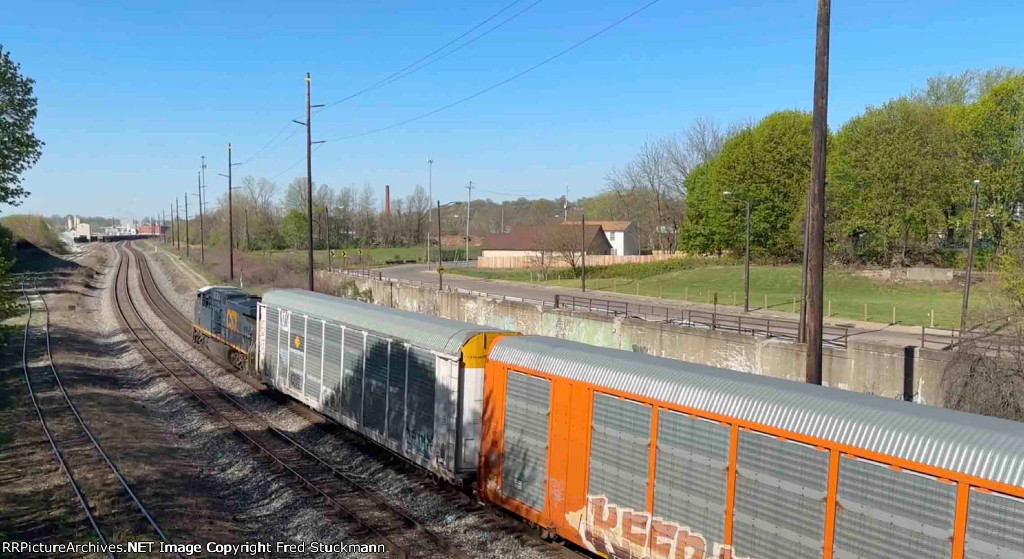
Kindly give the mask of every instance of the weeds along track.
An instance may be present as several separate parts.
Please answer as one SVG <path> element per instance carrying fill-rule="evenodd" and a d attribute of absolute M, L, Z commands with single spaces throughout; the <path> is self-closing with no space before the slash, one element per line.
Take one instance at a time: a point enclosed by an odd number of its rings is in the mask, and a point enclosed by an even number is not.
<path fill-rule="evenodd" d="M 363 542 L 383 544 L 392 557 L 413 558 L 451 557 L 466 558 L 470 556 L 392 505 L 352 476 L 334 467 L 221 388 L 162 339 L 144 318 L 139 307 L 144 302 L 186 340 L 191 339 L 191 325 L 183 332 L 184 320 L 157 289 L 144 257 L 134 248 L 118 245 L 119 260 L 115 284 L 115 303 L 122 320 L 145 354 L 182 385 L 184 389 L 252 448 L 270 462 L 277 471 L 293 476 L 303 488 L 327 504 L 335 511 L 347 534 Z M 129 275 L 138 273 L 140 290 L 130 285 Z"/>
<path fill-rule="evenodd" d="M 86 517 L 108 557 L 116 557 L 116 552 L 108 546 L 117 542 L 110 541 L 101 526 L 116 518 L 122 533 L 126 522 L 129 533 L 136 535 L 155 533 L 162 542 L 169 543 L 168 538 L 91 431 L 72 400 L 53 361 L 50 343 L 49 308 L 33 277 L 23 277 L 21 288 L 28 305 L 28 313 L 23 338 L 22 367 L 29 395 L 46 438 Z M 110 490 L 118 485 L 124 491 Z M 38 364 L 41 357 L 45 364 Z"/>

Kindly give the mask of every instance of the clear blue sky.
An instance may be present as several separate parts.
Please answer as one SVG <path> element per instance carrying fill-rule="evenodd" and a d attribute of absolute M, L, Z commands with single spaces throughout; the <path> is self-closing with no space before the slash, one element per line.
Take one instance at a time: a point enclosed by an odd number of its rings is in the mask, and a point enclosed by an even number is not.
<path fill-rule="evenodd" d="M 304 109 L 304 72 L 312 72 L 314 103 L 333 102 L 392 73 L 462 33 L 511 1 L 198 2 L 102 2 L 8 1 L 0 19 L 0 41 L 36 84 L 39 101 L 38 136 L 46 142 L 42 159 L 25 177 L 32 194 L 21 209 L 1 207 L 4 214 L 22 211 L 141 217 L 168 207 L 175 195 L 195 191 L 200 154 L 207 156 L 210 200 L 225 190 L 226 143 L 234 142 L 236 162 L 247 159 Z M 628 161 L 646 139 L 681 130 L 696 117 L 707 116 L 726 122 L 759 117 L 777 109 L 811 108 L 816 1 L 704 1 L 662 0 L 640 15 L 554 62 L 461 106 L 396 129 L 351 140 L 327 143 L 314 155 L 314 181 L 337 186 L 369 182 L 381 192 L 387 183 L 398 196 L 427 181 L 427 158 L 434 158 L 434 193 L 443 202 L 465 197 L 468 180 L 485 190 L 555 197 L 569 185 L 571 198 L 599 191 L 607 171 Z M 924 85 L 927 76 L 975 67 L 1024 64 L 1020 35 L 1024 3 L 1013 1 L 838 1 L 833 4 L 829 125 L 834 129 L 865 108 Z M 326 110 L 314 118 L 314 139 L 336 138 L 388 125 L 449 103 L 521 71 L 635 10 L 647 0 L 544 0 L 513 21 L 457 53 L 409 77 Z M 304 171 L 304 163 L 280 174 L 304 157 L 303 131 L 278 147 L 235 169 L 235 176 L 273 176 L 282 186 Z M 480 32 L 534 1 L 523 0 Z"/>

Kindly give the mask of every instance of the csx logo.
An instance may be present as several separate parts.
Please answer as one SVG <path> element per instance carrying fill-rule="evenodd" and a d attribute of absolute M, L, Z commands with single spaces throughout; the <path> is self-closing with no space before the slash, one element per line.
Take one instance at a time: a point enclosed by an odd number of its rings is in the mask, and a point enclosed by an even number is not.
<path fill-rule="evenodd" d="M 293 347 L 296 349 L 301 349 L 302 347 L 302 339 L 300 336 L 296 335 L 293 340 Z"/>
<path fill-rule="evenodd" d="M 238 312 L 233 310 L 227 310 L 227 328 L 232 331 L 238 331 L 239 316 Z"/>

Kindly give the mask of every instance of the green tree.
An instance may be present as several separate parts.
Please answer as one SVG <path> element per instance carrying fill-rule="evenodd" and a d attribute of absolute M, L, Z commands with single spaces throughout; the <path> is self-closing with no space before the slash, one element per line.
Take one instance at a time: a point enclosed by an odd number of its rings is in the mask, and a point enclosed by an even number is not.
<path fill-rule="evenodd" d="M 908 250 L 938 247 L 939 234 L 949 229 L 950 207 L 963 199 L 964 186 L 955 180 L 956 146 L 953 129 L 940 107 L 901 97 L 880 107 L 868 108 L 864 114 L 849 121 L 835 136 L 829 188 L 831 192 L 829 217 L 832 222 L 830 241 L 838 254 L 886 261 L 896 266 L 908 262 Z"/>
<path fill-rule="evenodd" d="M 741 131 L 726 141 L 718 155 L 708 164 L 697 166 L 687 179 L 687 216 L 680 233 L 680 241 L 684 250 L 703 253 L 726 250 L 741 251 L 744 243 L 745 209 L 744 201 L 749 199 L 751 206 L 751 245 L 753 253 L 776 260 L 790 260 L 799 257 L 802 245 L 803 218 L 807 186 L 810 180 L 811 154 L 811 114 L 792 110 L 773 113 L 763 119 L 755 126 Z"/>
<path fill-rule="evenodd" d="M 28 195 L 22 185 L 21 175 L 38 161 L 43 143 L 33 134 L 33 127 L 37 112 L 37 101 L 33 94 L 33 80 L 20 74 L 20 65 L 14 62 L 0 43 L 0 204 L 19 205 L 21 199 Z"/>
<path fill-rule="evenodd" d="M 305 213 L 298 210 L 290 210 L 282 220 L 280 226 L 280 233 L 285 242 L 290 246 L 297 249 L 305 247 L 307 243 L 307 219 Z"/>
<path fill-rule="evenodd" d="M 964 182 L 976 179 L 981 181 L 979 209 L 979 228 L 981 237 L 991 237 L 999 251 L 1013 214 L 1024 200 L 1024 75 L 1014 75 L 991 88 L 977 103 L 965 109 L 958 122 L 966 168 Z M 963 216 L 968 224 L 970 216 Z"/>

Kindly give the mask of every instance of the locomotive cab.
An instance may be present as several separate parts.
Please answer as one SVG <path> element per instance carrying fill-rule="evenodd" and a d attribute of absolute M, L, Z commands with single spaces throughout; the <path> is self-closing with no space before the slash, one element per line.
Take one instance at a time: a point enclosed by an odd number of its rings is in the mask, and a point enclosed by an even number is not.
<path fill-rule="evenodd" d="M 251 350 L 256 326 L 256 309 L 259 298 L 234 287 L 226 286 L 207 286 L 198 290 L 194 305 L 193 328 L 193 341 L 202 348 L 222 353 L 237 369 L 244 369 Z"/>

